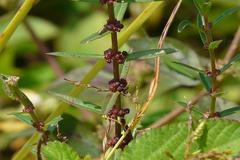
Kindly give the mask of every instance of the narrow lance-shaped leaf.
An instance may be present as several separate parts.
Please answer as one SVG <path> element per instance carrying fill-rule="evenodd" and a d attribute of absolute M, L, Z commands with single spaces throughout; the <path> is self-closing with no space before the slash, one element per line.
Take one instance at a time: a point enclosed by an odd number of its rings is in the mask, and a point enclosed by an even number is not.
<path fill-rule="evenodd" d="M 205 45 L 205 43 L 207 40 L 207 38 L 205 34 L 202 30 L 202 26 L 204 26 L 204 19 L 203 15 L 199 14 L 198 13 L 197 22 L 198 28 L 201 39 L 204 45 Z"/>
<path fill-rule="evenodd" d="M 60 116 L 55 117 L 53 120 L 52 120 L 47 123 L 46 125 L 51 125 L 56 126 L 57 125 L 59 121 L 60 121 L 64 119 Z"/>
<path fill-rule="evenodd" d="M 49 90 L 49 94 L 50 94 L 62 101 L 78 108 L 86 109 L 87 110 L 100 114 L 102 113 L 101 108 L 101 107 L 95 104 L 81 100 L 80 98 L 77 98 L 62 94 L 58 93 L 50 92 Z"/>
<path fill-rule="evenodd" d="M 135 52 L 131 54 L 130 53 L 127 57 L 127 61 L 135 60 L 140 58 L 145 59 L 154 58 L 160 56 L 167 55 L 165 54 L 170 54 L 176 52 L 176 50 L 169 48 L 165 49 L 154 49 L 141 51 Z"/>
<path fill-rule="evenodd" d="M 51 160 L 81 160 L 77 152 L 73 150 L 70 146 L 65 143 L 57 142 L 51 142 L 42 147 L 42 153 L 46 159 Z"/>
<path fill-rule="evenodd" d="M 144 2 L 150 2 L 159 1 L 163 1 L 161 0 L 122 0 L 118 3 L 129 3 Z M 80 2 L 88 2 L 98 4 L 101 2 L 98 0 L 77 0 Z"/>
<path fill-rule="evenodd" d="M 236 106 L 238 107 L 233 107 L 220 112 L 220 117 L 224 117 L 235 113 L 238 111 L 240 111 L 240 106 Z"/>
<path fill-rule="evenodd" d="M 201 115 L 203 115 L 203 113 L 201 111 L 194 107 L 191 107 L 191 110 Z M 177 103 L 181 106 L 187 108 L 188 108 L 188 104 L 184 102 L 178 101 L 179 102 L 175 102 Z"/>
<path fill-rule="evenodd" d="M 192 70 L 200 73 L 205 74 L 205 72 L 204 71 L 199 69 L 186 64 L 179 62 L 172 62 L 174 63 L 182 66 Z"/>
<path fill-rule="evenodd" d="M 68 57 L 77 58 L 81 58 L 96 59 L 104 59 L 104 56 L 99 54 L 94 54 L 80 53 L 64 52 L 51 52 L 46 54 L 56 56 Z"/>
<path fill-rule="evenodd" d="M 218 17 L 217 17 L 213 23 L 213 27 L 215 25 L 228 16 L 232 14 L 238 10 L 239 8 L 240 10 L 240 7 L 236 7 L 232 8 L 228 10 L 227 10 L 224 12 Z"/>
<path fill-rule="evenodd" d="M 29 125 L 32 125 L 33 121 L 34 122 L 29 116 L 24 114 L 25 113 L 11 113 L 8 115 L 12 115 L 16 116 L 16 118 L 24 122 Z"/>
<path fill-rule="evenodd" d="M 210 77 L 204 74 L 200 73 L 199 72 L 200 80 L 204 86 L 207 91 L 210 92 L 212 87 L 212 81 Z"/>
<path fill-rule="evenodd" d="M 123 18 L 127 8 L 128 4 L 129 3 L 115 3 L 114 9 L 114 13 L 117 20 L 122 21 Z M 88 43 L 94 40 L 100 39 L 101 38 L 111 33 L 111 32 L 106 30 L 103 28 L 102 30 L 94 33 L 82 40 L 81 43 Z"/>
<path fill-rule="evenodd" d="M 189 20 L 184 20 L 180 22 L 178 26 L 178 31 L 179 33 L 183 31 L 187 26 L 192 25 L 192 21 L 191 23 Z"/>
<path fill-rule="evenodd" d="M 219 41 L 214 41 L 210 43 L 209 48 L 210 50 L 214 50 L 218 48 L 222 41 L 223 40 L 217 40 Z"/>
<path fill-rule="evenodd" d="M 204 12 L 206 14 L 210 10 L 211 4 L 210 0 L 193 0 L 194 4 L 199 12 L 203 14 Z"/>
<path fill-rule="evenodd" d="M 227 70 L 227 69 L 231 67 L 231 65 L 232 65 L 240 59 L 240 54 L 237 55 L 227 64 L 222 68 L 220 69 L 220 73 L 222 73 Z"/>

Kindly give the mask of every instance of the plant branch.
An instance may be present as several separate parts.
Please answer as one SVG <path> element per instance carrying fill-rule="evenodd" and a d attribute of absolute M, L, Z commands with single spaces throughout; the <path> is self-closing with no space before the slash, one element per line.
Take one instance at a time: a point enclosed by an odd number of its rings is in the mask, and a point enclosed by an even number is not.
<path fill-rule="evenodd" d="M 28 13 L 34 4 L 36 0 L 25 0 L 25 1 L 21 7 L 17 12 L 13 18 L 5 29 L 0 36 L 0 54 L 1 52 L 12 35 L 18 26 L 23 21 L 25 17 Z"/>
<path fill-rule="evenodd" d="M 129 127 L 122 135 L 118 142 L 116 143 L 114 147 L 106 157 L 105 160 L 109 160 L 117 148 L 123 140 L 128 134 L 128 133 L 133 131 L 141 120 L 142 120 L 143 116 L 147 110 L 149 105 L 154 97 L 156 90 L 158 86 L 159 73 L 160 69 L 160 57 L 157 57 L 155 61 L 155 72 L 154 76 L 150 85 L 149 94 L 147 101 L 145 102 L 143 106 L 137 114 L 136 112 L 134 119 L 130 122 Z M 178 10 L 182 2 L 182 0 L 179 0 L 172 13 L 163 31 L 158 44 L 158 48 L 161 49 L 165 40 L 167 33 Z"/>
<path fill-rule="evenodd" d="M 143 24 L 154 12 L 160 5 L 164 3 L 163 1 L 158 1 L 160 2 L 151 2 L 146 8 L 131 24 L 119 37 L 118 40 L 118 44 L 120 48 L 126 41 L 127 41 L 130 36 L 140 28 Z M 99 60 L 93 67 L 84 77 L 81 81 L 80 83 L 85 84 L 87 84 L 91 82 L 91 81 L 105 65 L 106 64 L 105 60 Z M 67 109 L 69 105 L 65 103 L 61 103 L 56 109 L 56 110 L 52 112 L 46 120 L 45 123 L 49 122 L 50 121 L 56 117 L 60 115 Z M 30 147 L 23 147 L 17 152 L 13 158 L 13 160 L 23 160 L 29 152 L 33 147 L 29 146 Z M 74 97 L 80 94 L 84 89 L 84 87 L 75 87 L 70 93 L 69 95 Z M 34 133 L 31 138 L 27 141 L 26 145 L 31 144 L 37 141 L 39 134 L 38 132 Z"/>
<path fill-rule="evenodd" d="M 26 28 L 30 34 L 34 42 L 35 42 L 39 49 L 42 55 L 47 61 L 50 65 L 53 70 L 54 70 L 58 77 L 63 77 L 64 75 L 63 71 L 62 70 L 56 61 L 52 56 L 46 54 L 44 53 L 49 53 L 50 51 L 46 45 L 40 40 L 30 25 L 26 19 L 24 22 L 24 24 Z"/>
<path fill-rule="evenodd" d="M 229 62 L 234 56 L 238 47 L 240 43 L 240 26 L 239 26 L 237 31 L 232 42 L 228 51 L 226 54 L 225 58 L 224 59 L 225 63 Z"/>

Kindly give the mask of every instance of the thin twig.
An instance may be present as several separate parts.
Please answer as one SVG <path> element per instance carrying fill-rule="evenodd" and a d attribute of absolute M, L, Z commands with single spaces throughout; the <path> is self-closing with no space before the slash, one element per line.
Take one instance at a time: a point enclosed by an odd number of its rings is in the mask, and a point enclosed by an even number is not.
<path fill-rule="evenodd" d="M 24 22 L 24 24 L 26 28 L 29 32 L 34 42 L 35 42 L 39 49 L 42 55 L 47 61 L 50 65 L 57 75 L 59 77 L 63 77 L 64 75 L 63 71 L 62 70 L 54 58 L 49 55 L 48 55 L 44 53 L 49 53 L 50 51 L 46 45 L 40 40 L 34 31 L 31 26 L 27 21 L 26 19 Z"/>
<path fill-rule="evenodd" d="M 117 148 L 125 137 L 127 136 L 128 132 L 133 131 L 138 124 L 142 119 L 143 116 L 147 110 L 149 105 L 154 97 L 156 90 L 158 86 L 159 75 L 160 67 L 160 57 L 157 57 L 155 61 L 155 73 L 150 86 L 148 99 L 147 100 L 144 104 L 143 106 L 137 114 L 136 112 L 134 119 L 130 122 L 129 127 L 122 135 L 118 142 L 115 144 L 114 148 L 110 151 L 108 155 L 106 155 L 105 160 L 109 160 Z M 182 0 L 179 0 L 172 13 L 163 31 L 158 44 L 158 48 L 161 49 L 165 40 L 167 33 L 172 22 L 182 2 Z"/>
<path fill-rule="evenodd" d="M 239 25 L 237 32 L 236 32 L 233 40 L 227 53 L 224 59 L 225 63 L 227 63 L 233 58 L 236 53 L 236 51 L 240 43 L 240 27 Z"/>
<path fill-rule="evenodd" d="M 162 126 L 168 123 L 173 120 L 180 115 L 186 110 L 184 107 L 179 107 L 177 108 L 173 111 L 170 113 L 166 115 L 162 118 L 151 125 L 150 124 L 149 128 L 157 128 Z M 203 89 L 195 96 L 189 101 L 190 103 L 190 105 L 195 105 L 200 99 L 206 95 L 207 95 L 207 91 L 206 93 L 205 89 Z"/>

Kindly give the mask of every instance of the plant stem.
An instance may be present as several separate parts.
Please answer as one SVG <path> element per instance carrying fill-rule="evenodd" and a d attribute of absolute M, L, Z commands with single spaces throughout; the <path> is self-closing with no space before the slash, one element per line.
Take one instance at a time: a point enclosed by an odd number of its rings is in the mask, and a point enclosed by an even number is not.
<path fill-rule="evenodd" d="M 158 1 L 160 2 L 151 2 L 144 10 L 123 33 L 119 36 L 118 41 L 119 46 L 122 46 L 134 32 L 136 32 L 143 24 L 154 12 L 158 7 L 164 3 L 163 1 Z M 90 83 L 92 79 L 96 76 L 101 69 L 105 66 L 106 62 L 105 60 L 99 60 L 81 81 L 82 84 L 86 84 Z M 45 124 L 46 123 L 50 121 L 56 117 L 62 114 L 67 109 L 69 105 L 65 103 L 61 103 L 56 109 L 55 111 L 51 113 L 47 119 L 45 120 Z M 27 147 L 23 147 L 14 155 L 13 160 L 23 160 L 27 155 L 33 147 L 34 146 L 31 146 Z M 84 89 L 84 87 L 75 87 L 70 93 L 69 95 L 75 97 L 81 93 Z M 26 145 L 31 144 L 37 141 L 39 134 L 38 132 L 35 132 L 27 142 Z"/>
<path fill-rule="evenodd" d="M 216 98 L 216 96 L 214 96 L 214 93 L 216 93 L 216 87 L 217 83 L 216 78 L 217 77 L 216 72 L 216 61 L 215 54 L 213 49 L 209 49 L 208 48 L 211 62 L 212 81 L 212 85 L 211 94 L 212 92 L 211 100 L 211 104 L 209 112 L 210 113 L 210 117 L 213 117 L 215 112 Z M 212 41 L 209 25 L 209 24 L 207 16 L 204 15 L 205 30 L 205 34 L 207 38 L 207 45 L 209 45 Z"/>
<path fill-rule="evenodd" d="M 118 46 L 117 33 L 114 31 L 111 32 L 111 37 L 112 45 L 113 55 L 116 55 L 118 51 Z M 119 65 L 116 60 L 113 60 L 113 69 L 114 79 L 115 81 L 119 81 L 120 77 L 119 76 Z M 108 12 L 109 20 L 113 22 L 114 22 L 115 18 L 114 12 L 114 8 L 113 4 L 108 4 Z M 121 135 L 121 126 L 120 124 L 115 122 L 115 136 L 120 137 Z M 116 108 L 121 109 L 121 98 L 120 93 L 119 95 L 116 102 Z"/>
<path fill-rule="evenodd" d="M 3 32 L 2 33 L 0 36 L 0 53 L 5 46 L 7 42 L 10 38 L 18 26 L 23 21 L 25 17 L 28 13 L 34 4 L 36 0 L 25 0 L 25 1 L 21 7 L 17 12 L 14 17 Z"/>

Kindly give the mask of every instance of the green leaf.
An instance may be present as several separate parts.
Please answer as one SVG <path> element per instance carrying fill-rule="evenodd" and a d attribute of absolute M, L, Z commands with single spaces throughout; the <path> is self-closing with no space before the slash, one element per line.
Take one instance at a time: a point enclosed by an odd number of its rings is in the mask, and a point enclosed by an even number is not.
<path fill-rule="evenodd" d="M 188 104 L 184 102 L 178 101 L 179 102 L 175 102 L 177 103 L 181 106 L 187 108 L 188 108 Z M 193 109 L 191 110 L 201 115 L 203 115 L 203 113 L 198 109 L 194 107 L 190 108 Z"/>
<path fill-rule="evenodd" d="M 51 142 L 42 147 L 42 153 L 46 158 L 48 160 L 80 160 L 80 158 L 77 152 L 73 150 L 70 146 L 65 143 L 57 142 Z"/>
<path fill-rule="evenodd" d="M 127 61 L 135 60 L 140 58 L 145 59 L 149 59 L 154 58 L 160 56 L 161 56 L 172 53 L 176 52 L 176 50 L 169 48 L 165 49 L 153 49 L 141 51 L 136 52 L 132 53 L 127 56 Z"/>
<path fill-rule="evenodd" d="M 50 125 L 55 126 L 57 125 L 59 121 L 63 120 L 64 119 L 60 116 L 58 116 L 56 117 L 52 120 L 47 123 L 46 125 Z"/>
<path fill-rule="evenodd" d="M 16 118 L 24 122 L 29 125 L 32 125 L 33 121 L 34 122 L 29 116 L 24 114 L 25 113 L 11 113 L 8 115 L 12 115 L 16 116 Z"/>
<path fill-rule="evenodd" d="M 205 74 L 205 72 L 204 71 L 191 66 L 180 62 L 172 62 L 179 65 L 180 65 L 189 69 L 200 73 Z"/>
<path fill-rule="evenodd" d="M 183 31 L 188 25 L 193 25 L 191 24 L 193 23 L 188 20 L 184 20 L 180 22 L 178 26 L 178 31 L 179 33 Z"/>
<path fill-rule="evenodd" d="M 122 20 L 127 9 L 128 3 L 115 3 L 114 6 L 115 4 L 114 9 L 114 13 L 117 20 L 122 21 Z M 104 30 L 103 31 L 102 30 L 100 35 L 100 32 L 100 31 L 93 33 L 89 36 L 82 40 L 81 43 L 88 43 L 95 40 L 99 39 L 111 33 L 110 31 Z"/>
<path fill-rule="evenodd" d="M 97 59 L 104 59 L 104 56 L 99 54 L 92 54 L 82 53 L 78 53 L 62 52 L 52 52 L 48 53 L 45 53 L 49 55 L 59 56 L 66 57 L 78 58 L 82 58 Z"/>
<path fill-rule="evenodd" d="M 174 158 L 176 160 L 183 160 L 187 142 L 188 128 L 187 122 L 183 122 L 161 127 L 162 128 L 151 130 L 146 133 L 140 137 L 136 140 L 131 142 L 124 150 L 120 160 L 154 160 L 161 159 L 166 160 L 171 159 L 167 156 L 166 152 L 170 153 Z M 206 120 L 205 124 L 204 122 L 203 134 L 198 134 L 198 140 L 193 142 L 191 145 L 190 153 L 192 153 L 201 150 L 202 152 L 206 152 L 214 150 L 217 151 L 231 151 L 229 157 L 229 158 L 237 155 L 240 151 L 240 123 L 238 122 L 226 120 Z M 200 124 L 195 122 L 194 123 L 194 128 Z"/>
<path fill-rule="evenodd" d="M 231 65 L 238 61 L 240 58 L 240 54 L 237 55 L 227 64 L 222 68 L 220 69 L 220 73 L 222 73 L 227 70 L 227 69 L 231 67 Z"/>
<path fill-rule="evenodd" d="M 119 92 L 115 92 L 111 97 L 111 98 L 108 103 L 104 112 L 105 113 L 107 113 L 114 105 L 117 100 L 118 97 L 120 93 Z"/>
<path fill-rule="evenodd" d="M 150 2 L 159 1 L 163 1 L 161 0 L 123 0 L 118 3 L 128 3 L 143 2 Z M 101 2 L 98 0 L 77 0 L 80 2 L 88 2 L 98 4 Z"/>
<path fill-rule="evenodd" d="M 205 34 L 202 30 L 202 26 L 204 26 L 204 19 L 203 15 L 199 14 L 198 13 L 197 22 L 197 23 L 199 34 L 201 38 L 203 44 L 205 45 L 205 43 L 207 40 L 207 38 Z"/>
<path fill-rule="evenodd" d="M 217 17 L 213 23 L 213 27 L 215 25 L 222 20 L 228 16 L 232 14 L 239 9 L 240 9 L 240 7 L 236 7 L 229 9 L 224 12 L 218 17 Z"/>
<path fill-rule="evenodd" d="M 204 74 L 200 73 L 199 72 L 200 80 L 204 86 L 207 91 L 210 92 L 212 87 L 212 81 L 210 77 Z"/>
<path fill-rule="evenodd" d="M 217 40 L 219 41 L 214 41 L 210 43 L 209 48 L 210 50 L 214 50 L 219 47 L 220 43 L 221 45 L 222 40 Z"/>
<path fill-rule="evenodd" d="M 122 21 L 128 6 L 128 3 L 115 3 L 114 6 L 114 10 L 115 18 L 120 21 Z"/>
<path fill-rule="evenodd" d="M 77 98 L 66 95 L 58 93 L 56 93 L 49 91 L 49 95 L 50 94 L 62 101 L 78 108 L 86 109 L 87 110 L 100 114 L 102 113 L 101 108 L 101 107 L 95 104 L 88 102 L 86 102 L 82 100 L 79 98 Z"/>
<path fill-rule="evenodd" d="M 236 106 L 238 107 L 233 107 L 220 112 L 220 117 L 224 117 L 235 113 L 240 110 L 240 106 Z"/>
<path fill-rule="evenodd" d="M 126 78 L 127 75 L 130 67 L 130 62 L 129 61 L 125 61 L 121 72 L 121 78 Z"/>
<path fill-rule="evenodd" d="M 210 0 L 193 0 L 194 4 L 199 12 L 202 13 L 208 13 L 209 9 L 210 11 L 211 4 Z"/>

